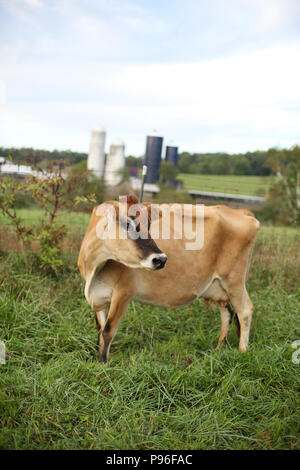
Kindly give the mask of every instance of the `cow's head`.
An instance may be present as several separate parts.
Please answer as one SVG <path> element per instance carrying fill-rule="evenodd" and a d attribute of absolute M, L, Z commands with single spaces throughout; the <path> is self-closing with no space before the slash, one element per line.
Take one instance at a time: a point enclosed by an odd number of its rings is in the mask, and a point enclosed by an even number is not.
<path fill-rule="evenodd" d="M 149 232 L 151 223 L 150 212 L 150 205 L 138 204 L 138 198 L 134 195 L 119 197 L 119 201 L 110 201 L 99 206 L 96 213 L 100 218 L 96 227 L 97 237 L 103 240 L 103 247 L 110 259 L 112 259 L 132 268 L 145 268 L 153 270 L 164 268 L 167 257 L 158 247 L 151 237 Z"/>

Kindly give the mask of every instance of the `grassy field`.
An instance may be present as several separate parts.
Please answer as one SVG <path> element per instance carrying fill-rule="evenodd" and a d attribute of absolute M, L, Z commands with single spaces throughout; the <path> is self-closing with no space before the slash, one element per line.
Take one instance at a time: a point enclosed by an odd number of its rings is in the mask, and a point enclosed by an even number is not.
<path fill-rule="evenodd" d="M 57 215 L 56 220 L 58 224 L 65 224 L 68 228 L 68 239 L 65 244 L 71 251 L 78 252 L 80 241 L 83 237 L 89 222 L 90 214 L 84 213 L 65 211 L 60 211 L 59 215 Z M 23 220 L 26 224 L 26 226 L 33 226 L 42 221 L 45 216 L 45 214 L 43 210 L 36 208 L 32 209 L 28 208 L 17 209 L 17 216 Z M 1 236 L 8 248 L 13 248 L 16 244 L 15 236 L 11 235 L 13 229 L 8 218 L 0 214 L 0 250 L 1 248 Z"/>
<path fill-rule="evenodd" d="M 36 266 L 33 253 L 29 259 L 21 253 L 0 253 L 0 339 L 6 343 L 8 358 L 5 364 L 0 365 L 0 448 L 17 449 L 295 449 L 300 447 L 299 436 L 299 365 L 292 363 L 292 343 L 300 338 L 299 314 L 300 310 L 300 234 L 291 229 L 263 227 L 258 236 L 248 283 L 250 295 L 256 307 L 251 333 L 249 353 L 238 353 L 235 332 L 231 331 L 228 344 L 224 344 L 217 353 L 214 349 L 219 335 L 220 321 L 216 307 L 209 311 L 201 300 L 180 310 L 169 310 L 131 303 L 127 314 L 121 324 L 112 346 L 108 365 L 98 364 L 95 353 L 96 335 L 94 318 L 83 296 L 83 283 L 77 270 L 75 254 L 66 253 L 65 268 L 59 280 L 41 274 Z M 72 221 L 72 216 L 68 223 L 74 232 Z M 88 219 L 83 215 L 82 227 Z"/>
<path fill-rule="evenodd" d="M 195 190 L 213 192 L 219 192 L 224 193 L 257 196 L 265 196 L 271 183 L 271 179 L 269 177 L 249 176 L 223 175 L 218 175 L 180 174 L 177 178 L 183 181 L 185 190 Z"/>
<path fill-rule="evenodd" d="M 71 231 L 78 229 L 84 234 L 88 224 L 90 218 L 90 214 L 86 213 L 75 212 L 65 211 L 60 211 L 60 212 L 56 219 L 58 223 L 63 223 L 67 225 Z M 43 210 L 36 208 L 22 208 L 17 210 L 17 215 L 29 224 L 35 224 L 42 220 L 45 216 Z M 8 224 L 8 218 L 0 214 L 0 228 L 2 224 L 3 225 Z"/>

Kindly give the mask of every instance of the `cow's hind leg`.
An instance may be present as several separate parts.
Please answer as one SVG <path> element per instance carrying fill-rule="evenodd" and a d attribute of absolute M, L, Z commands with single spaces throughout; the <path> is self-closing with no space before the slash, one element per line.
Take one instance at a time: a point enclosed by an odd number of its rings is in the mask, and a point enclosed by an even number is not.
<path fill-rule="evenodd" d="M 249 297 L 248 296 L 249 302 L 249 303 L 240 310 L 237 310 L 237 315 L 239 320 L 240 326 L 240 333 L 239 350 L 243 352 L 245 352 L 248 350 L 249 338 L 251 324 L 254 307 Z"/>
<path fill-rule="evenodd" d="M 96 326 L 98 333 L 97 345 L 96 346 L 98 354 L 99 354 L 99 350 L 101 349 L 101 344 L 103 341 L 102 332 L 104 328 L 106 321 L 107 314 L 109 307 L 107 307 L 100 310 L 95 310 L 95 316 Z"/>
<path fill-rule="evenodd" d="M 219 340 L 216 349 L 218 350 L 222 342 L 227 339 L 230 328 L 232 322 L 232 318 L 238 321 L 237 317 L 231 305 L 229 300 L 229 296 L 224 285 L 220 279 L 216 278 L 205 292 L 204 292 L 203 296 L 207 303 L 209 299 L 218 303 L 221 319 L 221 330 Z"/>
<path fill-rule="evenodd" d="M 226 307 L 229 311 L 231 315 L 231 322 L 233 318 L 235 323 L 236 329 L 236 333 L 238 338 L 240 338 L 240 325 L 238 317 L 236 313 L 233 309 L 230 303 L 228 302 L 227 301 Z"/>
<path fill-rule="evenodd" d="M 219 309 L 221 317 L 221 330 L 219 340 L 216 349 L 217 350 L 220 348 L 221 344 L 224 340 L 225 339 L 227 339 L 231 324 L 232 320 L 232 315 L 229 309 L 225 306 L 223 302 L 219 302 Z"/>
<path fill-rule="evenodd" d="M 239 350 L 245 353 L 248 349 L 250 329 L 254 307 L 252 302 L 245 288 L 243 288 L 242 292 L 234 291 L 230 292 L 230 301 L 235 311 L 236 311 L 240 327 L 240 330 L 238 327 L 236 331 L 240 331 Z"/>

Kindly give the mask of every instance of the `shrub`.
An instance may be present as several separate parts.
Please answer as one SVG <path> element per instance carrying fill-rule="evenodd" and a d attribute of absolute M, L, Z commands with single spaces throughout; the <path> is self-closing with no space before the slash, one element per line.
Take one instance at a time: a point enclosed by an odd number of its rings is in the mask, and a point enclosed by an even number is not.
<path fill-rule="evenodd" d="M 0 209 L 3 215 L 9 219 L 14 228 L 21 249 L 29 248 L 33 242 L 37 243 L 38 247 L 37 255 L 40 260 L 40 267 L 51 271 L 57 275 L 58 273 L 58 268 L 62 266 L 62 245 L 67 232 L 66 225 L 57 223 L 57 215 L 61 209 L 74 208 L 75 203 L 85 206 L 95 202 L 94 194 L 84 195 L 78 195 L 79 188 L 82 190 L 87 180 L 88 172 L 71 172 L 69 175 L 66 171 L 65 163 L 61 160 L 50 165 L 47 169 L 43 169 L 35 165 L 36 173 L 30 176 L 26 181 L 18 182 L 10 178 L 5 178 L 0 181 Z M 42 222 L 34 226 L 29 226 L 17 216 L 16 209 L 22 194 L 26 194 L 28 199 L 35 202 L 37 206 L 44 210 L 45 216 Z"/>

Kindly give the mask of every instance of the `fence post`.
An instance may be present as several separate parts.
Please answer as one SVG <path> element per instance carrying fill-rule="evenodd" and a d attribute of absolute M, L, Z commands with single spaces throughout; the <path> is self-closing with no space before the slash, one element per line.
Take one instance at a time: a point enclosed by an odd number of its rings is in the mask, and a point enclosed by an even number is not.
<path fill-rule="evenodd" d="M 144 186 L 145 181 L 145 177 L 147 173 L 147 165 L 143 165 L 142 173 L 142 177 L 141 188 L 139 198 L 139 203 L 142 203 L 143 198 Z"/>

